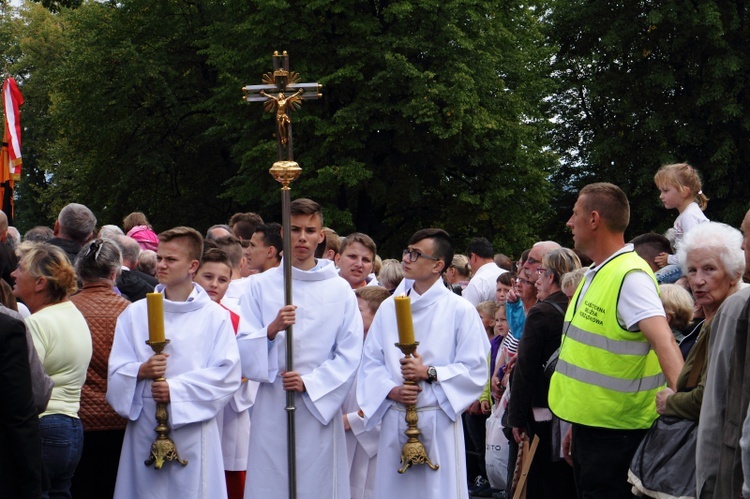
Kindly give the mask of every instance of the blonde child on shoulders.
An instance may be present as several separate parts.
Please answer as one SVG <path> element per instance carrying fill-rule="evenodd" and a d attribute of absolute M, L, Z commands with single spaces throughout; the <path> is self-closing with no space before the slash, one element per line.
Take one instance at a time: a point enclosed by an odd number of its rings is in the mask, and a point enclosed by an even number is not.
<path fill-rule="evenodd" d="M 694 227 L 702 223 L 709 221 L 703 212 L 707 206 L 708 198 L 703 194 L 700 176 L 694 168 L 686 163 L 663 165 L 655 175 L 654 180 L 660 191 L 660 199 L 666 209 L 677 209 L 679 213 L 671 230 L 673 247 L 677 247 L 686 233 Z M 676 255 L 664 253 L 660 253 L 654 260 L 660 270 L 655 273 L 658 283 L 675 283 L 682 275 L 679 261 Z"/>

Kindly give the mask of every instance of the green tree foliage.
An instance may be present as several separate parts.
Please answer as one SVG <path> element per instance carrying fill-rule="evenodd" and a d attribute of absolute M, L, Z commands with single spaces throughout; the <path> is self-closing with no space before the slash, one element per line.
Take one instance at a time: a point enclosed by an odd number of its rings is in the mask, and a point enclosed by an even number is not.
<path fill-rule="evenodd" d="M 242 161 L 239 173 L 230 183 L 229 194 L 242 202 L 278 203 L 276 190 L 266 170 L 274 158 L 271 116 L 260 116 L 260 105 L 237 107 L 235 89 L 245 84 L 259 83 L 260 74 L 269 70 L 273 50 L 289 50 L 292 68 L 306 79 L 316 79 L 325 85 L 323 102 L 305 102 L 302 110 L 294 115 L 296 156 L 304 172 L 293 187 L 295 195 L 311 196 L 325 204 L 331 225 L 344 232 L 355 228 L 373 235 L 387 254 L 395 254 L 415 229 L 437 224 L 457 236 L 460 247 L 467 237 L 478 234 L 490 237 L 507 252 L 518 252 L 531 241 L 545 213 L 549 174 L 554 159 L 543 151 L 544 126 L 538 98 L 547 91 L 542 62 L 545 56 L 538 24 L 533 9 L 507 6 L 505 2 L 445 1 L 255 1 L 228 1 L 224 9 L 225 18 L 209 27 L 206 50 L 210 63 L 218 68 L 221 85 L 210 105 L 220 108 L 228 105 L 223 126 L 217 132 L 237 137 L 234 153 Z"/>
<path fill-rule="evenodd" d="M 623 187 L 632 202 L 632 217 L 629 237 L 650 230 L 663 231 L 671 225 L 677 213 L 667 213 L 659 203 L 653 175 L 662 163 L 687 161 L 703 173 L 705 193 L 711 198 L 707 212 L 710 219 L 738 225 L 750 199 L 749 169 L 750 147 L 747 136 L 750 125 L 750 85 L 746 77 L 750 60 L 748 7 L 741 3 L 721 1 L 684 2 L 672 1 L 644 1 L 627 2 L 560 0 L 555 2 L 550 19 L 550 40 L 560 46 L 553 67 L 561 86 L 554 102 L 557 124 L 553 137 L 564 158 L 563 164 L 555 179 L 562 188 L 557 194 L 557 203 L 570 206 L 579 186 L 592 181 L 610 181 Z M 559 229 L 569 212 L 565 212 L 550 225 L 550 230 Z"/>
<path fill-rule="evenodd" d="M 31 138 L 36 157 L 28 171 L 29 209 L 53 215 L 64 204 L 74 200 L 89 205 L 104 223 L 115 223 L 132 210 L 144 210 L 159 229 L 183 223 L 201 228 L 224 220 L 235 210 L 254 210 L 269 219 L 279 219 L 279 187 L 267 172 L 275 158 L 273 115 L 241 100 L 241 86 L 259 83 L 261 75 L 270 70 L 273 50 L 288 50 L 292 67 L 306 80 L 324 83 L 323 100 L 306 102 L 293 116 L 296 158 L 304 172 L 293 186 L 293 195 L 311 197 L 324 204 L 328 224 L 344 234 L 356 229 L 373 235 L 388 256 L 397 254 L 412 231 L 425 226 L 442 226 L 455 236 L 460 250 L 470 236 L 482 235 L 493 239 L 498 249 L 516 255 L 533 241 L 546 215 L 555 156 L 545 147 L 547 124 L 539 103 L 550 91 L 548 72 L 549 50 L 544 48 L 538 11 L 527 6 L 508 6 L 505 2 L 464 0 L 370 1 L 125 0 L 121 2 L 86 1 L 74 9 L 47 10 L 28 4 L 24 17 L 30 37 L 24 41 L 25 92 L 40 131 Z"/>
<path fill-rule="evenodd" d="M 135 0 L 120 4 L 88 2 L 75 10 L 64 10 L 59 15 L 49 14 L 49 18 L 64 27 L 65 56 L 51 73 L 39 78 L 48 89 L 50 130 L 46 137 L 47 146 L 39 167 L 48 174 L 49 181 L 40 190 L 39 195 L 53 211 L 73 200 L 87 204 L 94 210 L 102 223 L 119 223 L 124 215 L 135 210 L 146 211 L 159 230 L 182 223 L 202 227 L 227 219 L 230 201 L 217 199 L 222 192 L 221 181 L 234 171 L 226 140 L 205 133 L 214 123 L 211 114 L 201 106 L 215 83 L 215 73 L 206 65 L 195 44 L 209 20 L 201 6 L 192 2 L 150 1 Z M 33 70 L 30 84 L 38 77 Z"/>

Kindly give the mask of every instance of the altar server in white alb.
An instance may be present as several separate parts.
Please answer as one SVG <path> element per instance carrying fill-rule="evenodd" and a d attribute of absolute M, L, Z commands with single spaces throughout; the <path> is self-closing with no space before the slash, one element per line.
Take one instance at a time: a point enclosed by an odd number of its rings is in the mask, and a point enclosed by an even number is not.
<path fill-rule="evenodd" d="M 147 303 L 143 300 L 131 304 L 119 317 L 109 362 L 109 379 L 107 401 L 120 415 L 128 419 L 115 492 L 115 499 L 218 498 L 227 498 L 219 428 L 216 417 L 239 387 L 241 378 L 238 351 L 228 311 L 213 302 L 201 287 L 193 284 L 193 277 L 199 265 L 202 249 L 202 238 L 198 232 L 185 226 L 160 233 L 157 254 L 157 277 L 160 283 L 155 290 L 164 294 L 165 335 L 170 341 L 162 354 L 156 355 L 145 342 L 149 337 Z M 189 461 L 186 467 L 175 461 L 167 461 L 161 470 L 144 465 L 155 437 L 155 409 L 157 403 L 168 403 L 170 433 L 181 459 Z M 151 381 L 163 376 L 167 381 Z"/>
<path fill-rule="evenodd" d="M 411 300 L 415 340 L 420 343 L 413 357 L 407 360 L 395 345 L 399 340 L 393 296 L 381 304 L 369 330 L 357 379 L 357 400 L 365 415 L 365 430 L 381 423 L 375 491 L 375 498 L 392 499 L 398 497 L 443 498 L 468 498 L 467 477 L 461 415 L 481 394 L 488 376 L 487 355 L 489 344 L 478 313 L 471 303 L 450 291 L 443 283 L 441 274 L 453 260 L 453 247 L 449 235 L 441 229 L 422 229 L 412 236 L 403 255 L 404 280 L 394 292 L 394 296 L 406 294 Z M 409 404 L 417 404 L 421 440 L 432 463 L 440 465 L 435 471 L 426 465 L 414 465 L 399 475 L 401 449 L 406 440 L 405 407 Z M 403 385 L 405 380 L 416 381 L 417 385 Z"/>
<path fill-rule="evenodd" d="M 356 380 L 342 407 L 344 423 L 346 432 L 347 452 L 349 463 L 349 476 L 351 491 L 350 499 L 373 499 L 376 475 L 377 451 L 380 429 L 379 425 L 369 431 L 365 431 L 364 424 L 364 415 L 360 410 L 356 400 Z M 363 322 L 365 339 L 377 309 L 382 302 L 390 296 L 389 292 L 381 286 L 365 286 L 354 290 Z"/>
<path fill-rule="evenodd" d="M 292 270 L 293 305 L 285 305 L 283 266 L 269 270 L 252 278 L 241 300 L 242 319 L 237 339 L 241 356 L 243 376 L 260 383 L 252 414 L 248 470 L 245 497 L 269 499 L 288 497 L 288 476 L 286 438 L 286 390 L 296 391 L 296 478 L 298 499 L 349 498 L 348 464 L 341 407 L 352 385 L 362 350 L 363 327 L 355 296 L 347 282 L 341 278 L 332 262 L 313 258 L 315 249 L 323 240 L 323 218 L 320 205 L 308 199 L 297 199 L 291 203 L 291 250 Z M 285 372 L 286 328 L 293 323 L 294 371 Z"/>

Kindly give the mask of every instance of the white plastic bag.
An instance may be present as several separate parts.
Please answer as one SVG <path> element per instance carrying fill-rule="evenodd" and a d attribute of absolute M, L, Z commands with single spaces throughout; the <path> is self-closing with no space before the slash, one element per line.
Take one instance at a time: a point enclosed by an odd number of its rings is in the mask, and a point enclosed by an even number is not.
<path fill-rule="evenodd" d="M 485 460 L 487 477 L 493 489 L 505 490 L 507 485 L 506 482 L 508 472 L 509 450 L 509 442 L 504 433 L 501 421 L 502 416 L 505 411 L 502 401 L 495 405 L 491 414 L 486 421 L 486 445 Z"/>

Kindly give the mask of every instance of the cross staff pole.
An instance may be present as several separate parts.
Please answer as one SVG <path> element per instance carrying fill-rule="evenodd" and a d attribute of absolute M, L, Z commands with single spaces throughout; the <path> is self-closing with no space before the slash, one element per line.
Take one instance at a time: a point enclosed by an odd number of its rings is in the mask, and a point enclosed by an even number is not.
<path fill-rule="evenodd" d="M 283 265 L 285 300 L 286 305 L 292 305 L 292 260 L 290 220 L 291 189 L 290 184 L 298 178 L 302 170 L 293 158 L 293 140 L 290 113 L 300 108 L 302 100 L 321 98 L 321 85 L 317 83 L 299 83 L 299 74 L 289 70 L 288 54 L 285 50 L 280 56 L 277 50 L 273 55 L 274 72 L 263 74 L 263 85 L 249 85 L 242 88 L 245 94 L 244 99 L 250 102 L 264 102 L 265 111 L 276 112 L 276 133 L 278 149 L 278 161 L 274 163 L 269 172 L 281 184 L 283 233 Z M 290 499 L 296 499 L 296 464 L 295 391 L 286 391 L 288 471 L 288 487 Z M 286 371 L 293 371 L 293 328 L 290 324 L 286 330 Z"/>

